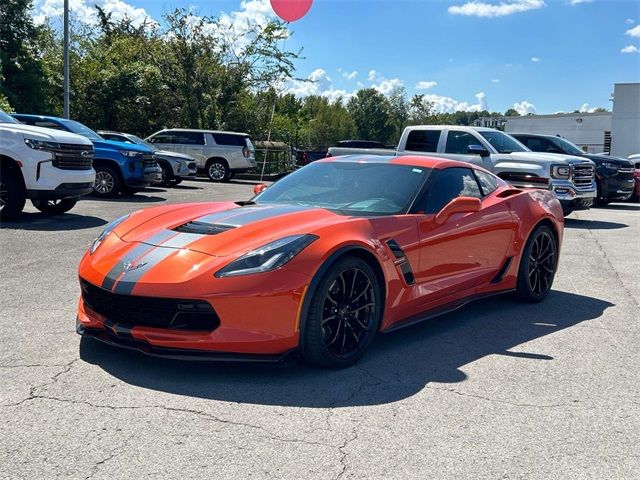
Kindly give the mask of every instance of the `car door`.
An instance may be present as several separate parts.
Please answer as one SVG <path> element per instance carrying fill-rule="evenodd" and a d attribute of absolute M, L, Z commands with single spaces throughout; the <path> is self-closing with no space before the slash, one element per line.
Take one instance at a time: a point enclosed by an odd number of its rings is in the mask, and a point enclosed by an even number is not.
<path fill-rule="evenodd" d="M 491 153 L 491 147 L 478 135 L 474 132 L 451 129 L 446 130 L 446 138 L 444 144 L 444 157 L 466 162 L 481 166 L 492 171 L 492 164 L 489 156 L 482 157 L 477 154 L 472 154 L 468 152 L 469 145 L 478 145 L 486 149 Z"/>
<path fill-rule="evenodd" d="M 492 193 L 497 189 L 498 181 L 493 175 L 481 172 L 489 178 L 483 191 L 473 168 L 454 167 L 440 170 L 421 200 L 418 207 L 423 215 L 418 220 L 420 239 L 420 260 L 416 280 L 423 298 L 422 305 L 426 305 L 441 298 L 464 291 L 472 290 L 491 281 L 505 264 L 507 253 L 514 234 L 514 221 L 507 204 L 502 199 Z M 458 196 L 474 197 L 481 199 L 481 209 L 477 212 L 455 214 L 442 224 L 435 222 L 435 216 L 449 201 Z"/>

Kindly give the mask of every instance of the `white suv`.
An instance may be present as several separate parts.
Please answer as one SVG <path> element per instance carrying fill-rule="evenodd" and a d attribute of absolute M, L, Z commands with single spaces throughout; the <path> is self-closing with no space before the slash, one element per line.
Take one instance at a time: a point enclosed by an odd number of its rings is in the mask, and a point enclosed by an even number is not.
<path fill-rule="evenodd" d="M 164 129 L 149 136 L 146 140 L 161 149 L 186 154 L 195 157 L 198 168 L 205 171 L 210 179 L 215 182 L 222 182 L 230 180 L 235 173 L 243 173 L 248 170 L 256 167 L 255 151 L 248 134 L 243 133 L 208 130 L 182 129 Z"/>

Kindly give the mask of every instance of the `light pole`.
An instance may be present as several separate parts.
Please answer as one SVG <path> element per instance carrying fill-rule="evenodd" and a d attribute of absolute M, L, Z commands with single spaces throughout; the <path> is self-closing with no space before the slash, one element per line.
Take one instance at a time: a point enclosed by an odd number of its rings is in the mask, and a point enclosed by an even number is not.
<path fill-rule="evenodd" d="M 64 117 L 68 119 L 70 116 L 69 93 L 69 0 L 64 0 L 63 38 L 63 99 Z"/>

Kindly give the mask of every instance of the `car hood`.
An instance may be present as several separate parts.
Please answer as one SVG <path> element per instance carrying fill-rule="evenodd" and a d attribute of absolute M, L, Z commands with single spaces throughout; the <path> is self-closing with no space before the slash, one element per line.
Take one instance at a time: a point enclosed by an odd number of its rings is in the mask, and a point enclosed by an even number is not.
<path fill-rule="evenodd" d="M 173 152 L 165 150 L 155 150 L 155 156 L 159 158 L 171 159 L 192 162 L 196 161 L 196 159 L 189 155 Z"/>
<path fill-rule="evenodd" d="M 132 216 L 120 224 L 114 232 L 124 241 L 130 243 L 134 242 L 175 249 L 185 249 L 212 256 L 220 257 L 246 252 L 289 235 L 313 233 L 324 226 L 331 225 L 354 218 L 340 215 L 325 209 L 295 205 L 247 205 L 243 206 L 230 202 L 176 205 L 171 208 L 164 207 L 148 209 Z"/>
<path fill-rule="evenodd" d="M 6 131 L 11 131 L 21 133 L 26 137 L 33 138 L 39 140 L 49 141 L 62 143 L 77 144 L 91 146 L 92 142 L 80 135 L 60 130 L 34 126 L 19 124 L 5 123 L 7 124 L 0 124 L 1 128 Z"/>
<path fill-rule="evenodd" d="M 629 160 L 619 157 L 608 155 L 589 154 L 585 154 L 581 157 L 587 158 L 593 161 L 597 164 L 604 162 L 610 163 L 615 165 L 620 168 L 633 168 L 634 166 L 633 161 Z"/>
<path fill-rule="evenodd" d="M 545 163 L 549 164 L 566 163 L 584 163 L 589 160 L 576 156 L 563 154 L 532 152 L 514 152 L 509 154 L 498 154 L 498 158 L 511 159 L 517 161 L 522 161 L 526 163 Z"/>
<path fill-rule="evenodd" d="M 150 154 L 155 153 L 151 149 L 145 146 L 136 144 L 129 143 L 110 140 L 94 140 L 93 143 L 96 148 L 102 148 L 110 150 L 123 150 L 136 151 L 141 153 Z"/>

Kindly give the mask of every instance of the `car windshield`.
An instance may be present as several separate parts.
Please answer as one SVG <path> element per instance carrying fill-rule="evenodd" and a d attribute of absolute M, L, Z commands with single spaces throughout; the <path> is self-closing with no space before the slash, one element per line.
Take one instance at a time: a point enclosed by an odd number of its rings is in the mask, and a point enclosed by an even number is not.
<path fill-rule="evenodd" d="M 571 142 L 563 138 L 559 137 L 550 137 L 549 140 L 557 146 L 561 150 L 567 154 L 584 155 L 584 151 Z"/>
<path fill-rule="evenodd" d="M 0 110 L 0 123 L 20 123 L 12 117 L 6 113 L 4 111 Z"/>
<path fill-rule="evenodd" d="M 131 134 L 128 134 L 124 136 L 129 139 L 132 142 L 137 144 L 146 146 L 153 150 L 154 151 L 158 151 L 158 148 L 152 144 L 146 141 L 135 135 Z"/>
<path fill-rule="evenodd" d="M 60 121 L 68 130 L 72 132 L 83 136 L 91 140 L 104 140 L 98 134 L 84 125 L 78 122 L 71 120 L 61 119 Z"/>
<path fill-rule="evenodd" d="M 482 131 L 478 132 L 496 149 L 498 153 L 502 153 L 506 154 L 516 152 L 525 152 L 529 151 L 525 146 L 512 137 L 500 131 Z"/>
<path fill-rule="evenodd" d="M 369 163 L 353 161 L 314 162 L 281 179 L 255 198 L 256 204 L 293 204 L 324 208 L 348 215 L 392 215 L 406 212 L 412 203 L 431 171 L 429 168 L 392 164 L 382 161 Z"/>

